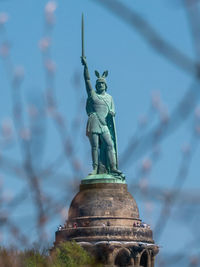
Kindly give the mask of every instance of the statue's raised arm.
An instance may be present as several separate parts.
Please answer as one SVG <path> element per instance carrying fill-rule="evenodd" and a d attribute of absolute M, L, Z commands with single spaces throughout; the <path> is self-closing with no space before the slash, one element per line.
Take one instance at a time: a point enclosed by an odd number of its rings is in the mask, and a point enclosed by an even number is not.
<path fill-rule="evenodd" d="M 81 57 L 81 62 L 84 67 L 84 77 L 86 88 L 88 95 L 89 96 L 90 96 L 93 89 L 92 90 L 92 86 L 91 84 L 89 72 L 87 63 L 86 58 L 87 57 Z"/>

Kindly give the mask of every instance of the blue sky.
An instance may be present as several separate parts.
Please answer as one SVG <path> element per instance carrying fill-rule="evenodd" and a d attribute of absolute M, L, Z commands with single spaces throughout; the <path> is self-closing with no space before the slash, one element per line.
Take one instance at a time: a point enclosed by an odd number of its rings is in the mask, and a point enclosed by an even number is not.
<path fill-rule="evenodd" d="M 57 8 L 55 12 L 56 20 L 52 35 L 51 54 L 56 66 L 55 83 L 55 92 L 58 105 L 70 129 L 73 117 L 79 112 L 81 124 L 80 130 L 77 134 L 76 143 L 76 153 L 83 163 L 84 175 L 88 173 L 91 168 L 90 156 L 85 157 L 89 152 L 89 143 L 84 134 L 86 119 L 84 104 L 86 94 L 82 77 L 79 88 L 74 88 L 72 82 L 75 73 L 81 76 L 82 68 L 80 63 L 81 49 L 81 15 L 83 11 L 85 18 L 85 51 L 87 58 L 92 82 L 95 82 L 94 70 L 96 69 L 102 72 L 108 68 L 109 74 L 107 80 L 109 93 L 113 96 L 116 108 L 116 116 L 119 150 L 119 156 L 123 152 L 133 134 L 138 131 L 138 121 L 141 116 L 147 116 L 147 122 L 151 120 L 150 106 L 152 93 L 158 91 L 164 104 L 170 115 L 193 82 L 193 77 L 178 68 L 155 51 L 149 45 L 137 31 L 95 2 L 90 0 L 71 0 L 67 1 L 57 1 Z M 0 12 L 6 12 L 9 17 L 6 27 L 7 35 L 11 43 L 11 55 L 15 66 L 23 66 L 25 74 L 22 89 L 23 101 L 27 107 L 33 99 L 40 100 L 45 88 L 45 73 L 38 43 L 44 36 L 44 8 L 48 1 L 42 0 L 38 1 L 28 0 L 6 0 L 0 2 Z M 136 0 L 132 1 L 124 0 L 123 3 L 134 9 L 152 25 L 161 36 L 192 59 L 194 58 L 193 44 L 185 10 L 177 1 L 168 1 L 152 0 L 147 5 L 147 1 Z M 160 159 L 154 167 L 152 162 L 152 171 L 148 178 L 151 185 L 159 186 L 165 188 L 171 188 L 175 179 L 181 159 L 181 147 L 190 141 L 193 129 L 193 113 L 188 120 L 183 121 L 182 125 L 162 142 Z M 43 144 L 45 152 L 42 160 L 37 161 L 41 168 L 59 156 L 63 146 L 52 123 L 48 118 Z M 3 124 L 8 119 L 12 121 L 11 87 L 6 76 L 5 68 L 1 61 L 0 67 L 1 87 L 2 96 L 0 100 L 0 123 Z M 170 246 L 174 247 L 174 234 L 179 238 L 177 247 L 181 246 L 190 235 L 189 230 L 171 219 L 160 241 L 166 251 L 170 250 Z M 189 174 L 183 189 L 198 192 L 200 185 L 198 176 L 200 151 L 197 149 L 194 155 Z M 143 159 L 148 156 L 151 151 L 147 150 L 147 154 L 143 154 L 137 161 L 131 161 L 123 171 L 126 173 L 128 184 L 137 176 L 137 171 Z M 24 181 L 12 177 L 12 174 L 3 174 L 4 185 L 14 194 L 24 185 Z M 8 149 L 1 149 L 2 153 L 17 161 L 22 161 L 18 145 Z M 146 201 L 136 199 L 139 205 L 141 216 L 149 220 L 144 207 Z M 49 243 L 54 238 L 52 233 L 59 222 L 59 218 L 49 226 Z M 70 173 L 67 163 L 60 167 L 61 173 Z M 152 128 L 159 120 L 157 115 L 152 115 Z M 59 178 L 51 181 L 53 190 L 59 182 Z M 153 218 L 159 213 L 159 206 L 155 205 Z M 156 223 L 152 217 L 152 224 Z M 0 38 L 4 38 L 1 33 Z"/>

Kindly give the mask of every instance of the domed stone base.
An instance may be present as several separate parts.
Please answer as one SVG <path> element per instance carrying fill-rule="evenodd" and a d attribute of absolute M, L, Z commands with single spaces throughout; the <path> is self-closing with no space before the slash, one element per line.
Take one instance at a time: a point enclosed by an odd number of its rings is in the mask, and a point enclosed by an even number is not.
<path fill-rule="evenodd" d="M 133 266 L 154 267 L 154 258 L 159 249 L 154 243 L 152 235 L 152 230 L 148 227 L 142 227 L 137 205 L 134 199 L 127 189 L 127 185 L 122 183 L 92 183 L 90 184 L 80 184 L 80 190 L 73 200 L 69 209 L 68 218 L 64 228 L 61 230 L 56 232 L 56 240 L 54 244 L 56 247 L 60 242 L 74 240 L 94 254 L 98 260 L 105 264 L 112 266 Z"/>

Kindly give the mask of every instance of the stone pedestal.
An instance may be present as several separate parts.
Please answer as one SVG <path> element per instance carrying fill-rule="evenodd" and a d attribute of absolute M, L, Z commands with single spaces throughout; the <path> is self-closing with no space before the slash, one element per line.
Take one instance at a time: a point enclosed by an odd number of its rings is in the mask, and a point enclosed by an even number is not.
<path fill-rule="evenodd" d="M 158 251 L 158 246 L 154 244 L 152 237 L 152 231 L 149 227 L 134 226 L 141 224 L 137 205 L 134 199 L 127 190 L 127 185 L 124 183 L 100 183 L 80 184 L 80 190 L 73 200 L 69 209 L 68 217 L 64 229 L 56 232 L 56 238 L 54 246 L 57 246 L 60 242 L 74 240 L 86 249 L 90 251 L 100 261 L 106 266 L 133 266 L 154 267 L 154 258 Z"/>

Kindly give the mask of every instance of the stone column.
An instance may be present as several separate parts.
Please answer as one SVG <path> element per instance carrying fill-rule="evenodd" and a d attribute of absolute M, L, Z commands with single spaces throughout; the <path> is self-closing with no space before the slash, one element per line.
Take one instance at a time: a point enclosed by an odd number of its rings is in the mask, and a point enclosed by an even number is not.
<path fill-rule="evenodd" d="M 136 267 L 140 265 L 140 256 L 138 254 L 135 258 L 135 265 Z"/>
<path fill-rule="evenodd" d="M 155 256 L 153 254 L 151 257 L 151 265 L 149 266 L 154 267 L 155 260 Z"/>
<path fill-rule="evenodd" d="M 131 266 L 135 267 L 133 266 L 135 266 L 134 261 L 134 259 L 132 257 L 130 261 L 131 261 Z"/>
<path fill-rule="evenodd" d="M 111 252 L 108 254 L 107 263 L 110 267 L 111 266 L 113 265 L 114 266 L 115 257 L 116 255 L 112 252 Z"/>
<path fill-rule="evenodd" d="M 151 259 L 152 258 L 148 257 L 147 267 L 152 267 L 151 260 Z"/>

